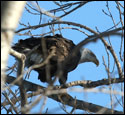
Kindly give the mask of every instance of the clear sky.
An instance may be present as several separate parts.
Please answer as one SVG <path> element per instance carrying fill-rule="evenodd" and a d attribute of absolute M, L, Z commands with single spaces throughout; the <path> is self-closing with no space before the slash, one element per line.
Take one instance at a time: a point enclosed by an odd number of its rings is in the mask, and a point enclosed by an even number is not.
<path fill-rule="evenodd" d="M 100 32 L 101 32 L 105 31 L 113 26 L 113 23 L 111 19 L 102 12 L 102 9 L 106 11 L 107 11 L 106 4 L 106 2 L 90 2 L 68 15 L 62 18 L 62 21 L 71 21 L 77 23 L 82 24 L 96 31 L 96 27 L 98 28 Z M 73 71 L 68 74 L 68 78 L 67 83 L 72 81 L 81 80 L 90 80 L 94 81 L 103 79 L 108 77 L 103 63 L 102 56 L 106 57 L 105 58 L 106 64 L 107 62 L 107 57 L 105 49 L 103 43 L 99 40 L 95 43 L 91 43 L 85 46 L 87 48 L 93 51 L 96 55 L 100 63 L 98 67 L 92 63 L 87 63 L 81 64 Z M 110 107 L 110 96 L 109 94 L 99 93 L 93 93 L 73 92 L 69 92 L 73 98 L 75 95 L 77 99 L 84 100 L 88 102 L 106 107 Z M 87 36 L 75 30 L 67 29 L 62 30 L 63 37 L 70 39 L 76 44 L 85 39 Z M 40 17 L 37 15 L 33 15 L 29 14 L 25 9 L 22 16 L 20 22 L 26 24 L 30 23 L 30 25 L 38 25 Z M 45 106 L 44 111 L 48 108 L 48 112 L 51 113 L 64 113 L 61 109 L 59 103 L 52 100 L 53 99 L 48 98 Z M 57 7 L 53 2 L 49 1 L 41 1 L 43 2 L 39 2 L 40 7 L 45 9 L 46 10 L 57 8 Z M 114 18 L 116 23 L 118 23 L 119 19 L 118 10 L 116 10 L 116 6 L 115 2 L 109 2 L 109 5 Z M 32 70 L 30 78 L 26 80 L 39 84 L 46 87 L 46 83 L 41 83 L 37 78 L 38 74 Z M 120 40 L 116 37 L 112 37 L 111 40 L 113 47 L 115 50 L 117 55 L 119 55 Z M 49 32 L 48 26 L 43 28 L 41 28 L 31 32 L 34 34 L 37 34 Z M 38 105 L 32 109 L 31 113 L 35 113 L 40 111 L 39 110 L 43 101 L 42 99 L 41 101 Z M 20 36 L 16 35 L 13 40 L 13 43 L 15 43 L 20 39 L 24 39 L 29 37 L 27 36 Z M 13 65 L 15 61 L 15 60 L 11 55 L 8 62 L 9 66 Z M 46 23 L 48 21 L 48 17 L 43 15 L 42 19 L 42 23 Z M 123 111 L 121 106 L 118 106 L 115 109 Z M 110 54 L 111 58 L 111 65 L 115 63 L 114 62 L 112 57 Z M 84 111 L 78 110 L 77 109 L 76 113 L 81 113 Z M 88 31 L 87 31 L 83 29 L 82 30 L 91 35 Z M 68 107 L 68 111 L 70 111 L 72 107 Z M 65 27 L 69 27 L 69 25 L 62 25 Z M 57 13 L 56 16 L 60 16 L 60 13 Z M 20 26 L 16 29 L 22 28 L 22 26 L 18 25 Z M 54 32 L 59 34 L 59 31 Z M 119 77 L 116 74 L 115 77 Z M 112 69 L 113 65 L 111 67 L 111 71 Z M 109 86 L 105 86 L 103 87 L 107 87 Z M 23 33 L 25 32 L 20 32 Z M 80 88 L 82 87 L 77 87 Z"/>

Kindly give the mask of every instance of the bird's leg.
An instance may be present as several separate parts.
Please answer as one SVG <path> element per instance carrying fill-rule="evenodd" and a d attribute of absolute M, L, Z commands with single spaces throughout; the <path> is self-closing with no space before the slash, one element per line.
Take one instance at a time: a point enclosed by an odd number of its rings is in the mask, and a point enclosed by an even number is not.
<path fill-rule="evenodd" d="M 67 77 L 67 72 L 64 72 L 63 75 L 59 76 L 59 82 L 61 85 L 66 83 Z"/>

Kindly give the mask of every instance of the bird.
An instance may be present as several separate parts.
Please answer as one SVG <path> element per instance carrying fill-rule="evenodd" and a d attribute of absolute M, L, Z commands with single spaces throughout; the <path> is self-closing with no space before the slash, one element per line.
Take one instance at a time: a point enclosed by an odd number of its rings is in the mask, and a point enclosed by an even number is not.
<path fill-rule="evenodd" d="M 11 47 L 16 51 L 17 51 L 26 55 L 25 66 L 26 67 L 30 67 L 34 65 L 35 65 L 45 63 L 42 66 L 35 68 L 33 69 L 38 72 L 38 79 L 42 82 L 52 83 L 51 82 L 53 77 L 57 75 L 59 71 L 58 70 L 62 68 L 62 73 L 60 77 L 59 78 L 59 83 L 61 84 L 65 84 L 67 80 L 68 73 L 74 70 L 79 64 L 87 62 L 92 62 L 98 66 L 99 64 L 99 62 L 95 54 L 90 50 L 86 48 L 81 48 L 75 55 L 70 58 L 70 62 L 69 60 L 64 66 L 65 61 L 71 52 L 73 52 L 73 51 L 76 46 L 73 42 L 73 41 L 63 37 L 62 35 L 58 34 L 57 34 L 53 36 L 47 35 L 49 36 L 39 37 L 33 37 L 27 38 L 23 40 L 22 39 L 18 41 L 19 42 L 15 44 Z M 45 59 L 46 61 L 48 57 L 48 61 L 45 62 Z"/>

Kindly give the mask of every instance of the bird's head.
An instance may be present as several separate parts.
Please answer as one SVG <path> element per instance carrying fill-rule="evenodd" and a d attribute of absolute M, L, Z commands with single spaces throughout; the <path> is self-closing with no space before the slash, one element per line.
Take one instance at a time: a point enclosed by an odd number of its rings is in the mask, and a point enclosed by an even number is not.
<path fill-rule="evenodd" d="M 79 63 L 80 64 L 86 62 L 92 62 L 98 66 L 99 64 L 99 62 L 95 54 L 90 50 L 86 48 L 82 48 L 80 49 L 81 57 Z"/>

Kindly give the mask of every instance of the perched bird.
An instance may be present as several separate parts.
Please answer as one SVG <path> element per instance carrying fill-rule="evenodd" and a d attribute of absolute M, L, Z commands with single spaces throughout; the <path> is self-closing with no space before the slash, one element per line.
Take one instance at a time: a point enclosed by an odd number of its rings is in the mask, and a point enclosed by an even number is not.
<path fill-rule="evenodd" d="M 28 38 L 24 40 L 18 40 L 20 41 L 13 46 L 12 47 L 13 49 L 21 53 L 24 53 L 26 56 L 25 66 L 28 67 L 38 64 L 44 63 L 42 66 L 33 69 L 38 72 L 38 80 L 39 78 L 42 82 L 46 82 L 50 83 L 52 81 L 52 77 L 56 76 L 58 71 L 57 70 L 63 65 L 64 67 L 62 70 L 62 74 L 59 78 L 59 80 L 60 84 L 64 84 L 66 81 L 68 72 L 69 72 L 75 69 L 78 65 L 78 64 L 86 62 L 92 62 L 98 66 L 99 65 L 99 61 L 98 60 L 93 52 L 86 48 L 81 48 L 80 51 L 77 52 L 76 55 L 70 58 L 72 60 L 68 61 L 64 66 L 63 64 L 65 61 L 65 60 L 73 50 L 74 49 L 76 45 L 73 42 L 73 41 L 67 39 L 58 34 L 54 35 L 56 36 L 35 37 Z M 46 63 L 43 62 L 48 58 L 49 56 L 49 58 Z"/>

